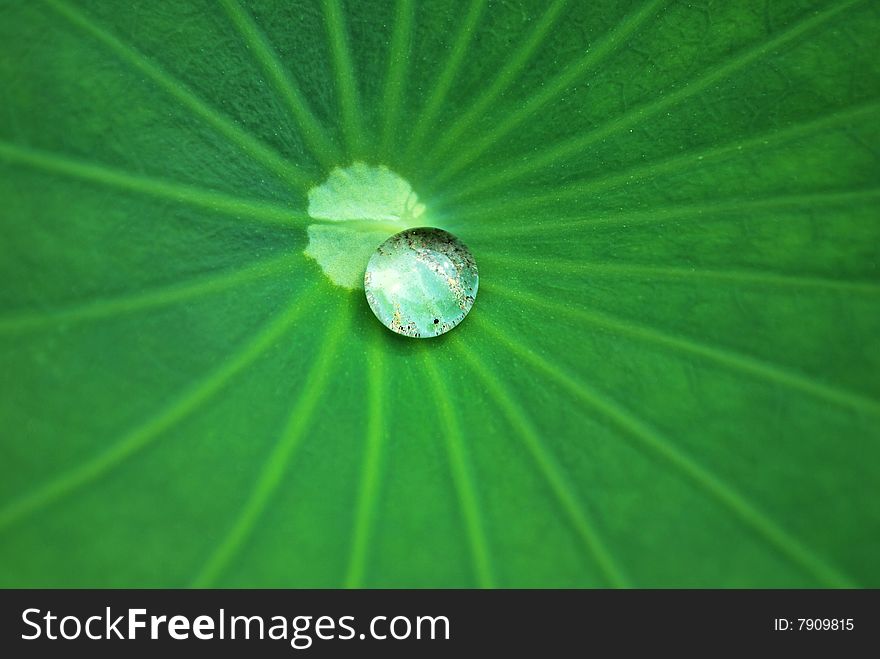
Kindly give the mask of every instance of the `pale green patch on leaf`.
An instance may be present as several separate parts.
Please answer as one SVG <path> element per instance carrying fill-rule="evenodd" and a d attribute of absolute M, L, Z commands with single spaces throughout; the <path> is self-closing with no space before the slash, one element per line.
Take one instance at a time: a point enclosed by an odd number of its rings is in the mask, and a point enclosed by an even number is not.
<path fill-rule="evenodd" d="M 424 205 L 420 204 L 417 196 L 408 182 L 384 166 L 372 166 L 358 161 L 345 168 L 335 168 L 324 183 L 311 189 L 308 194 L 309 202 L 308 213 L 312 218 L 336 221 L 359 220 L 373 220 L 404 221 L 418 217 L 424 213 Z"/>
<path fill-rule="evenodd" d="M 366 265 L 373 252 L 390 234 L 384 229 L 367 230 L 343 226 L 314 224 L 308 227 L 309 243 L 304 253 L 319 264 L 328 278 L 336 285 L 351 289 L 363 287 L 363 278 Z"/>
<path fill-rule="evenodd" d="M 308 194 L 309 201 L 308 212 L 313 219 L 344 223 L 343 225 L 313 224 L 308 227 L 309 244 L 303 252 L 319 264 L 327 277 L 336 285 L 349 289 L 362 288 L 365 267 L 374 249 L 388 236 L 417 224 L 416 220 L 424 215 L 425 208 L 408 182 L 384 166 L 375 166 L 356 162 L 346 168 L 335 168 L 323 184 L 313 187 Z"/>

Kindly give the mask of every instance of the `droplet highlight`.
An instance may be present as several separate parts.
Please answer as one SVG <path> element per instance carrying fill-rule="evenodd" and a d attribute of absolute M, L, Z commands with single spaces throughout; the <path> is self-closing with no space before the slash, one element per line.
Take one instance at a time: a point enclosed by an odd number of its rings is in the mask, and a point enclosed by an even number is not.
<path fill-rule="evenodd" d="M 369 260 L 364 278 L 364 287 L 369 306 L 380 322 L 396 333 L 415 338 L 428 338 L 444 334 L 460 324 L 473 306 L 478 290 L 479 276 L 475 260 L 467 246 L 451 233 L 436 228 L 422 227 L 402 231 L 387 239 L 375 251 Z"/>

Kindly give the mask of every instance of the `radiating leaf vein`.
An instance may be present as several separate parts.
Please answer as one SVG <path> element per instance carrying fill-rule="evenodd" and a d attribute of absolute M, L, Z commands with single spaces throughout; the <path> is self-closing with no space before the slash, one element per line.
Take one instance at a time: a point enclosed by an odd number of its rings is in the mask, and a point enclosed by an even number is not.
<path fill-rule="evenodd" d="M 456 153 L 431 182 L 433 186 L 446 180 L 472 162 L 492 146 L 522 123 L 532 117 L 542 108 L 564 94 L 575 81 L 590 71 L 626 43 L 668 0 L 649 0 L 630 16 L 619 23 L 594 46 L 589 48 L 583 57 L 570 64 L 513 112 L 508 115 L 484 135 Z"/>
<path fill-rule="evenodd" d="M 294 262 L 301 257 L 298 253 L 289 252 L 277 257 L 261 261 L 247 267 L 205 275 L 191 281 L 185 281 L 159 289 L 134 292 L 117 297 L 91 300 L 59 307 L 34 310 L 0 316 L 0 332 L 17 332 L 85 321 L 101 319 L 148 310 L 216 293 L 257 279 L 274 276 L 289 270 Z"/>
<path fill-rule="evenodd" d="M 321 123 L 317 120 L 296 81 L 281 61 L 263 32 L 238 0 L 220 0 L 222 4 L 250 50 L 255 56 L 285 102 L 300 128 L 305 142 L 322 165 L 329 169 L 339 164 L 340 154 L 337 147 L 329 137 Z"/>
<path fill-rule="evenodd" d="M 512 217 L 508 214 L 502 215 L 511 224 L 502 224 L 497 221 L 490 222 L 494 215 L 486 207 L 470 206 L 454 214 L 456 223 L 473 218 L 480 218 L 486 221 L 466 223 L 468 235 L 497 237 L 551 235 L 565 236 L 569 232 L 606 225 L 616 227 L 641 226 L 682 219 L 697 219 L 706 222 L 735 213 L 738 218 L 750 211 L 772 210 L 789 207 L 793 209 L 802 208 L 806 213 L 818 206 L 845 206 L 849 209 L 856 209 L 863 205 L 870 204 L 872 208 L 880 196 L 880 187 L 849 190 L 832 190 L 795 194 L 779 194 L 758 198 L 748 198 L 720 199 L 712 201 L 671 205 L 662 205 L 633 209 L 609 209 L 601 208 L 590 211 L 579 210 L 576 217 L 557 216 L 552 222 L 538 223 L 528 216 Z M 518 205 L 512 204 L 506 207 L 509 213 L 523 207 L 527 208 L 536 204 L 532 198 L 525 198 Z"/>
<path fill-rule="evenodd" d="M 339 97 L 343 128 L 347 140 L 350 156 L 359 157 L 364 149 L 364 134 L 357 83 L 349 50 L 348 38 L 340 0 L 323 0 L 326 27 L 336 78 L 336 86 Z"/>
<path fill-rule="evenodd" d="M 44 0 L 72 23 L 93 36 L 127 62 L 146 75 L 185 107 L 207 122 L 248 155 L 264 165 L 278 176 L 299 190 L 306 190 L 312 182 L 312 178 L 274 150 L 238 126 L 235 122 L 218 112 L 201 99 L 184 83 L 166 72 L 145 55 L 131 46 L 125 44 L 86 14 L 74 8 L 63 0 Z"/>
<path fill-rule="evenodd" d="M 464 519 L 468 541 L 474 564 L 474 569 L 479 586 L 483 588 L 493 588 L 495 580 L 489 547 L 484 528 L 473 477 L 465 450 L 464 441 L 449 394 L 434 362 L 435 357 L 426 351 L 424 355 L 425 370 L 431 385 L 444 425 L 443 437 L 450 464 L 454 484 Z"/>
<path fill-rule="evenodd" d="M 813 134 L 821 134 L 833 127 L 843 125 L 876 113 L 880 110 L 880 101 L 873 100 L 838 109 L 824 115 L 793 124 L 785 128 L 776 128 L 755 136 L 701 149 L 693 149 L 668 157 L 649 162 L 621 171 L 613 171 L 602 176 L 563 185 L 532 196 L 527 200 L 528 206 L 539 206 L 554 202 L 579 198 L 618 186 L 635 184 L 659 175 L 704 165 L 709 161 L 733 155 L 739 157 L 747 154 L 748 150 L 765 148 L 772 144 L 779 144 Z M 468 197 L 479 191 L 504 181 L 491 175 L 482 180 L 478 180 L 472 185 L 447 195 L 443 200 L 453 200 Z M 501 201 L 501 209 L 508 202 Z M 521 199 L 512 203 L 522 203 Z"/>
<path fill-rule="evenodd" d="M 752 270 L 718 269 L 701 266 L 682 267 L 622 262 L 615 263 L 587 261 L 575 261 L 544 257 L 540 255 L 530 257 L 499 254 L 483 251 L 482 256 L 495 263 L 506 264 L 518 269 L 534 269 L 544 271 L 577 273 L 586 276 L 638 277 L 656 279 L 675 279 L 715 280 L 741 284 L 753 284 L 775 287 L 779 286 L 800 289 L 822 289 L 865 294 L 880 294 L 880 282 L 852 280 Z"/>
<path fill-rule="evenodd" d="M 556 501 L 572 525 L 591 557 L 595 561 L 608 584 L 615 587 L 627 587 L 630 583 L 624 571 L 613 557 L 605 542 L 600 536 L 562 469 L 546 447 L 531 421 L 513 400 L 500 379 L 494 376 L 477 355 L 463 340 L 455 340 L 454 345 L 470 366 L 520 437 L 530 456 L 553 493 Z"/>
<path fill-rule="evenodd" d="M 385 379 L 385 360 L 383 355 L 384 345 L 377 336 L 369 348 L 369 357 L 366 377 L 368 393 L 367 400 L 367 420 L 363 462 L 357 499 L 355 506 L 355 521 L 352 542 L 351 553 L 344 583 L 346 588 L 358 588 L 363 585 L 373 523 L 381 478 L 381 458 L 387 425 L 385 420 L 384 399 L 386 390 Z"/>
<path fill-rule="evenodd" d="M 210 210 L 214 212 L 241 217 L 264 223 L 292 225 L 296 222 L 313 222 L 311 218 L 301 211 L 264 201 L 241 198 L 202 188 L 120 171 L 98 164 L 82 161 L 16 144 L 0 141 L 0 159 L 21 164 L 37 169 L 122 190 L 169 200 Z"/>
<path fill-rule="evenodd" d="M 799 22 L 780 33 L 709 69 L 700 77 L 682 87 L 677 91 L 663 95 L 653 101 L 626 112 L 620 116 L 590 131 L 555 144 L 540 152 L 529 154 L 528 158 L 506 167 L 493 168 L 491 173 L 459 193 L 455 197 L 470 195 L 477 191 L 491 188 L 543 169 L 568 157 L 582 152 L 589 146 L 605 139 L 616 133 L 644 122 L 652 116 L 688 98 L 706 90 L 741 68 L 755 61 L 825 23 L 861 0 L 846 0 L 833 4 L 827 9 Z"/>
<path fill-rule="evenodd" d="M 640 446 L 661 457 L 706 493 L 722 504 L 749 528 L 760 536 L 779 552 L 823 585 L 833 587 L 853 587 L 853 582 L 756 508 L 740 494 L 694 460 L 665 437 L 636 417 L 633 413 L 591 387 L 567 374 L 557 366 L 548 362 L 506 332 L 497 329 L 490 321 L 480 318 L 479 323 L 482 330 L 539 370 L 557 382 L 605 418 L 624 431 L 626 435 L 637 440 Z"/>
<path fill-rule="evenodd" d="M 403 161 L 409 163 L 423 150 L 426 135 L 434 131 L 436 118 L 463 62 L 486 4 L 488 0 L 471 0 L 470 4 L 454 43 L 451 47 L 440 74 L 438 75 L 426 102 L 419 113 L 414 127 L 409 137 L 409 147 L 405 150 Z"/>
<path fill-rule="evenodd" d="M 492 287 L 495 294 L 538 306 L 542 306 L 587 322 L 674 350 L 692 354 L 754 377 L 794 389 L 817 398 L 860 412 L 880 415 L 880 402 L 851 391 L 818 381 L 813 378 L 764 361 L 755 357 L 739 353 L 727 347 L 711 346 L 690 337 L 677 336 L 602 312 L 584 309 L 508 288 Z"/>
<path fill-rule="evenodd" d="M 429 169 L 452 146 L 474 121 L 478 120 L 490 105 L 512 84 L 525 68 L 529 60 L 548 35 L 567 4 L 567 0 L 555 0 L 543 15 L 526 38 L 518 44 L 518 48 L 505 58 L 506 63 L 492 82 L 480 95 L 456 120 L 453 124 L 443 131 L 438 143 L 426 159 Z"/>
<path fill-rule="evenodd" d="M 233 377 L 255 361 L 290 329 L 297 318 L 313 304 L 316 290 L 301 296 L 287 310 L 271 320 L 257 335 L 232 354 L 216 369 L 211 371 L 175 396 L 166 406 L 98 454 L 0 509 L 0 531 L 4 531 L 14 524 L 95 481 L 155 441 L 165 432 L 198 409 L 226 386 Z"/>
<path fill-rule="evenodd" d="M 413 0 L 398 0 L 389 56 L 389 62 L 383 98 L 383 118 L 381 144 L 380 150 L 383 161 L 387 162 L 396 143 L 395 137 L 399 129 L 398 125 L 404 88 L 406 80 L 407 65 L 409 60 L 415 9 Z"/>
<path fill-rule="evenodd" d="M 349 318 L 346 308 L 349 301 L 346 297 L 336 319 L 328 329 L 321 347 L 310 370 L 303 379 L 303 389 L 299 394 L 280 438 L 271 451 L 244 502 L 240 511 L 233 521 L 228 531 L 199 570 L 192 583 L 192 587 L 203 588 L 213 585 L 244 545 L 281 484 L 290 462 L 299 445 L 323 394 L 334 365 L 335 352 L 343 337 Z"/>

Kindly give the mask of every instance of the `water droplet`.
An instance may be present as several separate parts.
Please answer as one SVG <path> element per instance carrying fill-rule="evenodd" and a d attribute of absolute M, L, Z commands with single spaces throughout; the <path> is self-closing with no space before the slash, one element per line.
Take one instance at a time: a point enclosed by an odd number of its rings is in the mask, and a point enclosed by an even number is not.
<path fill-rule="evenodd" d="M 410 337 L 427 338 L 444 334 L 459 324 L 472 308 L 477 293 L 479 277 L 477 267 L 470 250 L 454 235 L 437 228 L 422 227 L 402 231 L 389 238 L 378 247 L 369 260 L 364 278 L 364 286 L 369 305 L 376 317 L 387 327 L 393 331 Z"/>

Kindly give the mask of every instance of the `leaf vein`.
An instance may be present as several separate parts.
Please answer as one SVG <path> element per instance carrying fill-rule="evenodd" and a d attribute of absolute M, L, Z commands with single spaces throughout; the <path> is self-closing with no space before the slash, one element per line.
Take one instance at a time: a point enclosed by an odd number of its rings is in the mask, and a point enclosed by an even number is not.
<path fill-rule="evenodd" d="M 825 585 L 833 587 L 853 587 L 852 581 L 807 547 L 749 502 L 739 493 L 690 457 L 673 443 L 616 402 L 582 382 L 573 378 L 526 347 L 481 318 L 478 322 L 481 328 L 514 353 L 550 377 L 638 442 L 639 446 L 664 459 L 697 486 L 728 509 L 744 524 L 790 561 Z"/>
<path fill-rule="evenodd" d="M 700 77 L 674 92 L 625 113 L 619 117 L 584 134 L 559 142 L 536 154 L 530 154 L 527 160 L 500 169 L 456 193 L 451 199 L 464 197 L 539 170 L 560 160 L 579 153 L 589 146 L 638 123 L 693 95 L 710 87 L 743 66 L 748 64 L 810 30 L 817 27 L 861 0 L 848 0 L 835 4 L 830 8 L 789 28 L 775 37 L 768 39 L 723 63 L 710 69 Z"/>
<path fill-rule="evenodd" d="M 105 186 L 174 201 L 232 216 L 243 216 L 256 221 L 274 224 L 290 224 L 294 221 L 308 222 L 313 220 L 302 212 L 272 203 L 242 198 L 194 186 L 176 183 L 121 171 L 97 164 L 82 161 L 20 145 L 0 141 L 0 158 L 41 170 Z"/>
<path fill-rule="evenodd" d="M 323 166 L 330 168 L 338 163 L 340 159 L 339 151 L 311 110 L 296 81 L 282 63 L 268 39 L 255 21 L 241 5 L 238 0 L 220 0 L 232 22 L 239 31 L 245 43 L 253 53 L 283 99 L 297 122 L 307 145 Z"/>
<path fill-rule="evenodd" d="M 233 144 L 298 190 L 308 189 L 312 178 L 301 171 L 276 151 L 238 126 L 234 122 L 211 107 L 182 82 L 165 71 L 144 54 L 123 42 L 98 24 L 93 18 L 71 6 L 63 0 L 44 0 L 54 9 L 72 23 L 90 34 L 127 62 L 146 75 L 171 96 L 226 137 Z"/>
<path fill-rule="evenodd" d="M 851 391 L 817 381 L 813 378 L 722 346 L 711 346 L 689 337 L 673 335 L 652 327 L 642 325 L 602 312 L 567 306 L 520 291 L 492 287 L 492 293 L 538 306 L 542 306 L 621 333 L 671 349 L 692 354 L 761 379 L 791 388 L 820 399 L 861 412 L 880 415 L 880 402 Z"/>
<path fill-rule="evenodd" d="M 500 407 L 512 428 L 519 434 L 525 447 L 553 494 L 556 501 L 596 564 L 607 583 L 615 587 L 628 587 L 629 581 L 600 536 L 561 468 L 548 450 L 531 422 L 513 401 L 509 393 L 499 380 L 492 375 L 473 350 L 459 339 L 454 344 Z"/>
<path fill-rule="evenodd" d="M 494 572 L 474 483 L 465 450 L 463 437 L 447 390 L 433 361 L 433 356 L 425 351 L 424 356 L 425 370 L 429 379 L 441 413 L 445 428 L 443 436 L 452 474 L 454 484 L 464 519 L 468 541 L 474 564 L 474 568 L 478 583 L 481 588 L 494 588 Z"/>
<path fill-rule="evenodd" d="M 192 588 L 207 588 L 216 582 L 245 544 L 280 486 L 288 466 L 300 444 L 323 392 L 332 369 L 335 352 L 343 337 L 343 331 L 348 320 L 348 314 L 343 310 L 328 330 L 322 346 L 306 378 L 303 390 L 297 399 L 280 439 L 272 449 L 242 507 L 229 529 L 193 579 Z"/>
<path fill-rule="evenodd" d="M 312 292 L 298 299 L 286 312 L 274 318 L 255 337 L 227 359 L 221 366 L 180 392 L 166 406 L 98 454 L 0 509 L 0 532 L 102 477 L 116 467 L 157 440 L 161 435 L 203 405 L 229 383 L 233 377 L 255 361 L 285 334 L 299 315 L 307 308 L 316 292 Z"/>

